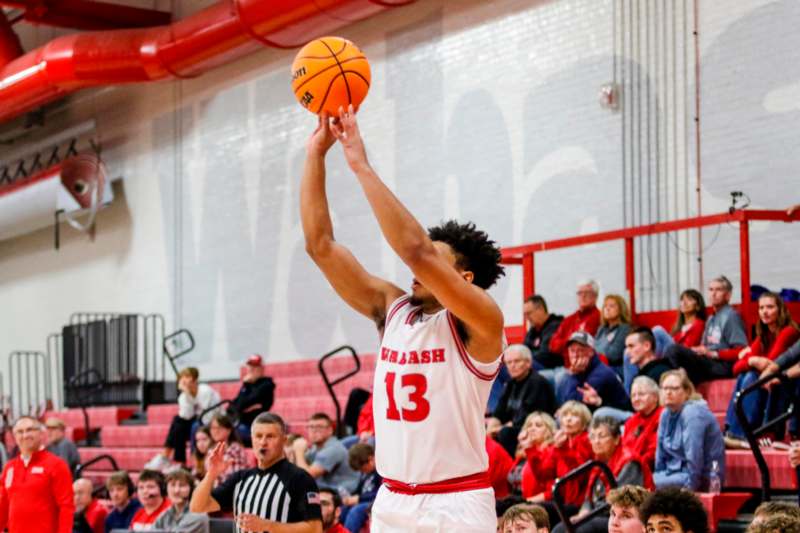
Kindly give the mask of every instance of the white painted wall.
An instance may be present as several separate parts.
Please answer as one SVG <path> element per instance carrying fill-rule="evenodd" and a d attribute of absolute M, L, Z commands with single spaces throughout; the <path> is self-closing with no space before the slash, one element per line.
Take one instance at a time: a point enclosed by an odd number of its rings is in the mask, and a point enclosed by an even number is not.
<path fill-rule="evenodd" d="M 78 93 L 68 111 L 54 118 L 66 126 L 94 116 L 110 173 L 122 178 L 114 206 L 100 213 L 94 242 L 64 226 L 61 251 L 53 250 L 51 228 L 0 244 L 0 369 L 6 369 L 5 355 L 13 349 L 44 349 L 46 335 L 60 329 L 74 311 L 120 311 L 165 314 L 168 329 L 184 326 L 194 331 L 199 347 L 189 360 L 208 378 L 233 377 L 245 356 L 259 351 L 272 361 L 316 356 L 346 341 L 365 353 L 375 349 L 376 336 L 370 323 L 342 305 L 304 253 L 298 215 L 298 185 L 304 142 L 316 120 L 295 102 L 289 89 L 289 69 L 294 51 L 266 50 L 196 79 Z M 598 87 L 613 78 L 615 44 L 612 29 L 613 0 L 526 1 L 522 0 L 421 0 L 411 7 L 394 10 L 339 32 L 359 44 L 371 60 L 374 84 L 359 116 L 372 161 L 385 181 L 427 226 L 449 216 L 474 220 L 504 246 L 622 227 L 625 209 L 641 208 L 638 197 L 623 197 L 621 115 L 599 108 Z M 795 149 L 800 114 L 800 5 L 794 0 L 706 0 L 700 8 L 702 175 L 703 213 L 727 209 L 729 190 L 745 190 L 757 207 L 776 208 L 799 200 L 800 151 Z M 348 244 L 370 270 L 407 287 L 410 275 L 383 242 L 360 191 L 337 151 L 329 159 L 330 196 L 339 241 Z M 542 255 L 537 261 L 537 287 L 556 311 L 568 313 L 574 305 L 574 282 L 593 275 L 607 292 L 624 290 L 622 245 L 610 244 Z M 797 227 L 766 224 L 753 229 L 753 281 L 775 288 L 800 285 L 794 266 L 799 261 Z M 644 264 L 664 273 L 642 289 L 658 295 L 652 302 L 675 305 L 679 290 L 698 282 L 695 265 L 696 240 L 661 242 L 673 254 L 670 265 L 653 255 Z M 737 234 L 731 227 L 705 231 L 705 275 L 725 272 L 738 281 Z M 513 324 L 520 315 L 521 277 L 514 270 L 493 292 Z M 673 203 L 662 219 L 698 211 L 692 195 L 690 202 Z M 673 194 L 677 181 L 646 189 L 645 200 Z M 695 185 L 693 154 L 671 147 L 690 164 L 690 187 Z M 26 35 L 26 46 L 50 38 L 50 33 Z M 179 11 L 189 13 L 197 7 L 185 1 Z"/>

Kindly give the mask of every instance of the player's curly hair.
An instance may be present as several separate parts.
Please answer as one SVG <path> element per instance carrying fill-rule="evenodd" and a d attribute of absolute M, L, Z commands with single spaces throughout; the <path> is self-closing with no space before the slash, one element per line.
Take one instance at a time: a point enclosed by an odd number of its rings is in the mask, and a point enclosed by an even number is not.
<path fill-rule="evenodd" d="M 437 226 L 428 228 L 428 234 L 431 240 L 443 242 L 451 247 L 456 257 L 457 265 L 461 269 L 473 272 L 474 276 L 473 283 L 479 287 L 487 289 L 496 283 L 499 278 L 505 274 L 505 269 L 500 264 L 501 254 L 500 250 L 484 231 L 477 230 L 475 224 L 471 222 L 461 224 L 454 220 L 448 220 Z"/>
<path fill-rule="evenodd" d="M 690 531 L 694 533 L 709 533 L 707 512 L 698 497 L 691 491 L 675 487 L 670 487 L 656 491 L 644 502 L 640 508 L 641 522 L 646 525 L 650 517 L 655 515 L 666 516 L 671 516 L 679 522 L 683 531 Z"/>

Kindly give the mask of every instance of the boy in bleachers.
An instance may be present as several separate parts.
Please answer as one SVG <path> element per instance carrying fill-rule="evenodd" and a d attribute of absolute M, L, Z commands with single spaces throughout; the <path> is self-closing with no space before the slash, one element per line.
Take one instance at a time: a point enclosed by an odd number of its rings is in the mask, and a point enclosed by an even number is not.
<path fill-rule="evenodd" d="M 499 529 L 500 533 L 548 533 L 550 529 L 550 523 L 547 512 L 541 507 L 537 505 L 525 503 L 521 503 L 513 506 L 506 510 L 499 522 Z"/>
<path fill-rule="evenodd" d="M 642 487 L 630 485 L 626 485 L 609 491 L 606 497 L 606 501 L 609 506 L 608 533 L 645 533 L 645 528 L 640 515 L 640 508 L 646 499 L 650 496 L 650 492 Z"/>
<path fill-rule="evenodd" d="M 297 466 L 305 470 L 314 477 L 319 487 L 328 487 L 340 492 L 343 490 L 350 494 L 354 493 L 360 476 L 349 467 L 347 449 L 334 435 L 334 424 L 331 418 L 325 413 L 315 413 L 310 418 L 307 426 L 309 438 L 312 445 L 309 449 L 306 439 L 300 438 L 294 441 L 293 446 Z"/>
<path fill-rule="evenodd" d="M 169 473 L 166 477 L 168 498 L 172 505 L 155 521 L 154 529 L 176 531 L 183 533 L 209 533 L 209 517 L 205 514 L 189 512 L 189 503 L 195 483 L 191 473 L 183 469 L 179 469 Z"/>
<path fill-rule="evenodd" d="M 792 503 L 776 501 L 768 501 L 760 504 L 755 510 L 753 520 L 747 529 L 747 533 L 754 533 L 762 531 L 762 526 L 764 526 L 771 520 L 780 516 L 784 516 L 794 523 L 795 526 L 800 527 L 800 507 Z"/>
<path fill-rule="evenodd" d="M 359 482 L 354 494 L 343 499 L 343 503 L 347 506 L 343 511 L 342 519 L 346 529 L 352 533 L 359 533 L 366 522 L 373 502 L 382 483 L 382 477 L 376 472 L 374 448 L 370 445 L 365 443 L 357 443 L 352 446 L 348 453 L 349 466 L 355 471 L 360 473 Z"/>
<path fill-rule="evenodd" d="M 135 487 L 128 473 L 124 471 L 119 471 L 112 474 L 106 482 L 106 487 L 113 507 L 105 521 L 105 533 L 109 533 L 115 529 L 127 529 L 137 511 L 141 508 L 141 504 L 134 496 Z"/>
<path fill-rule="evenodd" d="M 659 533 L 708 533 L 709 529 L 707 513 L 702 503 L 694 493 L 685 489 L 673 487 L 659 490 L 652 494 L 642 505 L 640 509 L 642 521 L 646 526 L 648 532 Z"/>
<path fill-rule="evenodd" d="M 166 498 L 166 483 L 164 475 L 161 472 L 152 470 L 143 470 L 141 473 L 137 482 L 137 495 L 139 500 L 142 504 L 142 508 L 137 511 L 130 523 L 130 529 L 137 531 L 145 531 L 155 529 L 154 524 L 157 519 L 171 506 L 170 500 Z"/>
<path fill-rule="evenodd" d="M 322 517 L 322 523 L 323 533 L 348 533 L 348 531 L 342 524 L 340 520 L 342 501 L 340 495 L 335 490 L 328 488 L 321 488 L 319 491 L 320 504 Z"/>

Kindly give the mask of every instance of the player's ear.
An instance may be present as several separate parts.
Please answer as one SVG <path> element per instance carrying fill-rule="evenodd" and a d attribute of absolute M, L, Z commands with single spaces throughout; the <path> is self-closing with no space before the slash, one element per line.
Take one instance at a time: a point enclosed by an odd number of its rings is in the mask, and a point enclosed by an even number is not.
<path fill-rule="evenodd" d="M 474 279 L 474 273 L 471 271 L 462 271 L 461 274 L 464 279 L 469 283 L 473 283 Z"/>

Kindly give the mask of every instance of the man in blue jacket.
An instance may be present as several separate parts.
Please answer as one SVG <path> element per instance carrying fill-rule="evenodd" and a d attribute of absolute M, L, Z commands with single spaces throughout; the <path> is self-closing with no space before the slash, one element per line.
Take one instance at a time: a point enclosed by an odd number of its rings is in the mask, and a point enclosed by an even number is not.
<path fill-rule="evenodd" d="M 556 395 L 558 403 L 562 404 L 570 399 L 585 403 L 592 411 L 601 405 L 627 411 L 631 410 L 629 398 L 617 374 L 600 360 L 594 349 L 594 338 L 588 333 L 584 331 L 577 331 L 570 336 L 567 345 L 567 352 L 570 364 L 565 376 L 557 385 Z"/>

